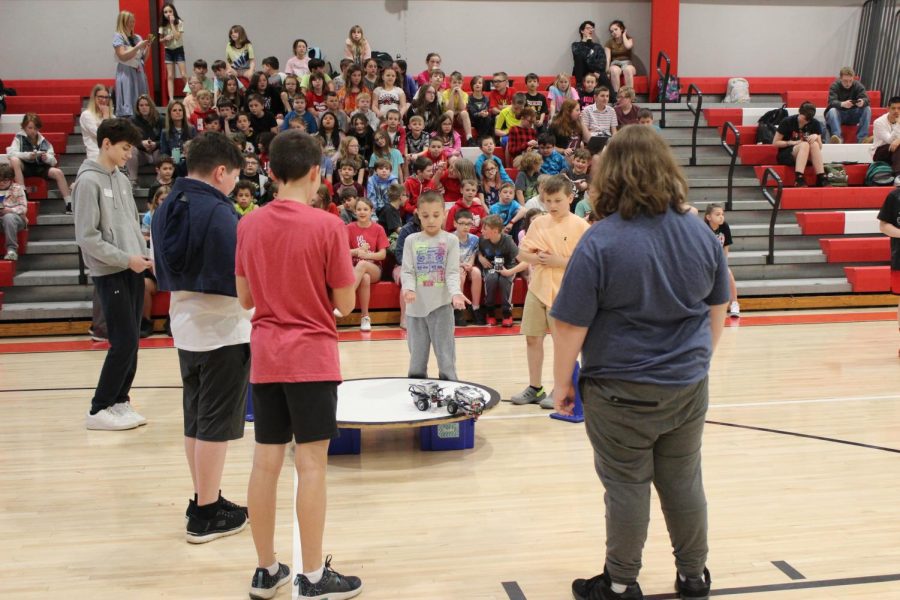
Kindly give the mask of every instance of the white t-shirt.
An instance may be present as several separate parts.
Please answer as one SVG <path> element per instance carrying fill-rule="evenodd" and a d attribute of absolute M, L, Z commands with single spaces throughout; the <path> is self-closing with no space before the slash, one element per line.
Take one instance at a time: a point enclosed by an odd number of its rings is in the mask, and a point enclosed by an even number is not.
<path fill-rule="evenodd" d="M 222 347 L 250 342 L 252 313 L 242 308 L 237 298 L 213 294 L 181 291 L 171 292 L 170 307 L 169 311 L 171 328 L 175 347 L 182 350 L 197 352 L 211 351 Z"/>

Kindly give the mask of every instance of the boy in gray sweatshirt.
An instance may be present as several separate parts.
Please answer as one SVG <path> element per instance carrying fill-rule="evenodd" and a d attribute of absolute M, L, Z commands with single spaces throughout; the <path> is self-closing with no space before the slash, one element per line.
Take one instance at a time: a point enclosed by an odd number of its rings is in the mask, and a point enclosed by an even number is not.
<path fill-rule="evenodd" d="M 144 291 L 144 271 L 152 267 L 145 241 L 140 229 L 139 217 L 128 178 L 119 170 L 128 162 L 134 147 L 141 142 L 141 133 L 128 119 L 105 119 L 96 130 L 99 155 L 96 161 L 86 160 L 79 170 L 73 193 L 76 239 L 93 280 L 107 324 L 110 347 L 104 363 L 86 421 L 86 429 L 107 430 L 131 429 L 147 423 L 130 405 L 129 393 L 136 371 Z"/>
<path fill-rule="evenodd" d="M 453 309 L 463 310 L 469 301 L 461 292 L 459 271 L 459 243 L 456 236 L 442 229 L 445 220 L 444 199 L 438 192 L 423 192 L 418 201 L 416 213 L 421 223 L 422 231 L 409 236 L 404 243 L 401 277 L 403 300 L 407 306 L 407 336 L 410 355 L 409 378 L 426 378 L 430 348 L 434 347 L 439 369 L 439 379 L 457 380 L 455 361 L 454 316 Z"/>

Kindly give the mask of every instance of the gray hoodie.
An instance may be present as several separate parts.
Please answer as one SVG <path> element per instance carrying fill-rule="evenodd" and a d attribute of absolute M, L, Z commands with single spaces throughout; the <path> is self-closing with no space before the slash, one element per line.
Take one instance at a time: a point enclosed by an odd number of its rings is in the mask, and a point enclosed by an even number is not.
<path fill-rule="evenodd" d="M 85 160 L 78 172 L 72 198 L 75 220 L 76 242 L 81 248 L 86 266 L 90 269 L 92 276 L 103 276 L 120 272 L 128 268 L 129 258 L 134 255 L 149 256 L 149 252 L 140 228 L 138 213 L 127 176 L 117 169 L 110 172 L 94 160 Z"/>

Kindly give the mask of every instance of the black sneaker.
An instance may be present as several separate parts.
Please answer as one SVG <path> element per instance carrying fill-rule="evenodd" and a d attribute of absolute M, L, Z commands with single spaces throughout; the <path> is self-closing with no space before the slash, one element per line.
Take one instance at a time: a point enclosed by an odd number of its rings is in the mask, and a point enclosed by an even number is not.
<path fill-rule="evenodd" d="M 247 507 L 238 505 L 224 498 L 220 491 L 219 496 L 219 506 L 227 511 L 242 511 L 247 515 L 247 519 L 249 522 L 249 515 Z M 189 503 L 185 513 L 185 520 L 187 521 L 190 516 L 195 512 L 197 505 L 196 498 L 189 499 Z"/>
<path fill-rule="evenodd" d="M 282 563 L 278 563 L 278 572 L 274 575 L 270 575 L 266 568 L 257 568 L 253 577 L 249 593 L 249 597 L 255 600 L 267 600 L 273 598 L 277 593 L 278 588 L 290 582 L 290 567 Z"/>
<path fill-rule="evenodd" d="M 455 326 L 460 327 L 466 327 L 467 323 L 465 313 L 465 311 L 461 310 L 454 310 L 454 316 Z"/>
<path fill-rule="evenodd" d="M 473 309 L 473 320 L 475 325 L 485 326 L 486 322 L 485 316 L 483 308 L 479 307 L 478 309 Z"/>
<path fill-rule="evenodd" d="M 684 582 L 676 573 L 675 589 L 679 596 L 683 600 L 708 600 L 711 586 L 711 577 L 708 569 L 704 569 L 703 577 L 688 577 Z"/>
<path fill-rule="evenodd" d="M 154 324 L 152 320 L 142 319 L 140 329 L 140 338 L 146 338 L 152 336 L 154 332 Z"/>
<path fill-rule="evenodd" d="M 362 590 L 362 582 L 358 577 L 341 575 L 330 568 L 331 555 L 327 555 L 325 562 L 324 571 L 319 583 L 313 584 L 302 574 L 297 575 L 295 583 L 299 588 L 299 597 L 304 599 L 333 600 L 345 600 L 359 595 Z"/>
<path fill-rule="evenodd" d="M 613 592 L 611 588 L 612 583 L 605 569 L 602 574 L 589 579 L 577 579 L 573 581 L 572 586 L 573 597 L 577 600 L 643 600 L 643 595 L 640 587 L 638 583 L 628 585 L 625 591 L 621 593 Z"/>
<path fill-rule="evenodd" d="M 204 519 L 199 517 L 196 512 L 189 515 L 186 530 L 186 542 L 194 544 L 200 544 L 209 542 L 219 538 L 236 534 L 243 530 L 248 522 L 246 513 L 239 511 L 227 511 L 220 507 L 213 519 Z"/>
<path fill-rule="evenodd" d="M 67 202 L 65 205 L 65 214 L 69 215 L 73 214 L 73 210 L 71 202 Z"/>

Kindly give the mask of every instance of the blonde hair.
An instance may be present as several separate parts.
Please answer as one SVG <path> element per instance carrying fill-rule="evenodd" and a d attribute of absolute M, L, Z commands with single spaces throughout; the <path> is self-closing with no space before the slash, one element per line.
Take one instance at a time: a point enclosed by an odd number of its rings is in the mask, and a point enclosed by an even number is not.
<path fill-rule="evenodd" d="M 842 76 L 848 76 L 855 77 L 855 73 L 853 69 L 850 67 L 846 67 L 841 68 L 839 75 Z"/>
<path fill-rule="evenodd" d="M 134 36 L 134 32 L 129 33 L 126 28 L 126 25 L 129 19 L 134 20 L 135 18 L 134 13 L 127 11 L 120 11 L 117 18 L 116 25 L 116 32 L 124 36 L 130 41 L 131 36 Z"/>
<path fill-rule="evenodd" d="M 523 153 L 520 158 L 519 165 L 519 169 L 522 171 L 529 171 L 534 168 L 540 168 L 543 163 L 543 159 L 539 153 L 531 151 Z"/>
<path fill-rule="evenodd" d="M 688 184 L 681 169 L 677 164 L 668 145 L 662 137 L 649 127 L 625 127 L 611 138 L 605 149 L 592 182 L 594 194 L 592 212 L 605 216 L 617 213 L 627 220 L 639 215 L 654 216 L 665 213 L 670 208 L 680 213 L 685 212 Z"/>
<path fill-rule="evenodd" d="M 364 48 L 367 41 L 363 30 L 360 25 L 355 25 L 350 28 L 348 35 L 348 43 L 353 46 L 354 46 L 361 52 Z M 352 38 L 352 34 L 357 31 L 360 33 L 360 38 L 359 42 L 354 42 Z"/>
<path fill-rule="evenodd" d="M 99 91 L 106 91 L 108 95 L 110 92 L 108 88 L 103 84 L 99 83 L 93 86 L 87 103 L 86 110 L 96 117 L 102 119 L 102 115 L 97 104 L 96 95 Z M 109 107 L 110 117 L 114 117 L 114 107 L 110 97 Z"/>
<path fill-rule="evenodd" d="M 632 87 L 628 86 L 622 86 L 619 90 L 618 95 L 619 97 L 624 96 L 628 98 L 632 101 L 634 101 L 636 97 L 635 91 Z"/>
<path fill-rule="evenodd" d="M 473 162 L 464 158 L 457 158 L 452 164 L 450 168 L 457 173 L 460 181 L 467 180 L 472 180 L 477 182 L 478 177 Z"/>

